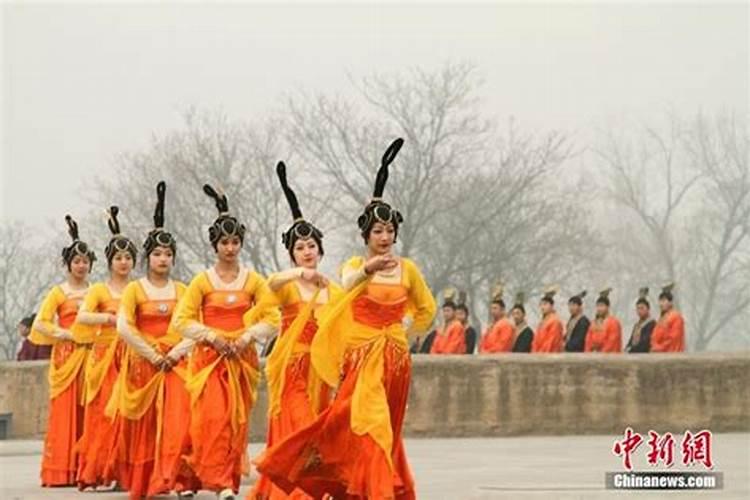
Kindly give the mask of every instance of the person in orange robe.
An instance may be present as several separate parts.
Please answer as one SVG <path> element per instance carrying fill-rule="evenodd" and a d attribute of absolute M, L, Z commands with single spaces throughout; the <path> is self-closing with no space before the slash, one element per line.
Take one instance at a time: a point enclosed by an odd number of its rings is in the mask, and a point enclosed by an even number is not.
<path fill-rule="evenodd" d="M 188 435 L 190 419 L 189 397 L 185 388 L 186 368 L 186 357 L 193 345 L 189 339 L 182 339 L 170 326 L 176 304 L 184 293 L 186 285 L 171 279 L 170 275 L 177 249 L 173 236 L 163 229 L 166 185 L 161 181 L 157 186 L 157 203 L 154 218 L 155 228 L 149 233 L 143 246 L 147 265 L 147 276 L 127 285 L 122 294 L 116 325 L 119 336 L 127 345 L 118 376 L 105 412 L 114 422 L 117 443 L 105 471 L 106 476 L 109 470 L 133 500 L 163 494 L 174 490 L 181 496 L 191 496 L 201 485 L 187 466 L 183 456 L 191 450 Z"/>
<path fill-rule="evenodd" d="M 92 285 L 81 306 L 72 329 L 74 333 L 83 336 L 88 335 L 93 343 L 86 368 L 85 413 L 83 434 L 77 445 L 79 456 L 77 479 L 79 489 L 103 486 L 106 482 L 104 477 L 105 467 L 117 441 L 112 420 L 104 415 L 118 373 L 124 346 L 118 339 L 115 326 L 121 295 L 130 278 L 130 274 L 136 261 L 137 249 L 133 242 L 120 234 L 120 227 L 117 218 L 119 208 L 114 206 L 109 209 L 109 227 L 113 235 L 105 249 L 110 276 L 108 281 Z"/>
<path fill-rule="evenodd" d="M 673 284 L 669 284 L 663 288 L 659 296 L 659 303 L 661 311 L 661 315 L 653 329 L 651 336 L 650 352 L 685 352 L 685 323 L 682 315 L 674 309 Z"/>
<path fill-rule="evenodd" d="M 321 231 L 303 218 L 296 195 L 287 184 L 285 163 L 280 162 L 277 167 L 278 176 L 291 210 L 294 222 L 290 228 L 283 234 L 282 241 L 289 254 L 293 268 L 271 275 L 268 280 L 268 286 L 275 295 L 281 308 L 281 330 L 273 350 L 266 361 L 266 373 L 269 391 L 269 418 L 266 447 L 271 448 L 293 433 L 310 424 L 329 403 L 329 389 L 310 366 L 310 346 L 318 327 L 318 320 L 326 309 L 326 305 L 340 298 L 343 290 L 317 271 L 317 267 L 324 252 Z M 273 484 L 269 477 L 263 475 L 247 495 L 247 500 L 277 500 L 290 498 L 298 500 L 311 498 L 299 489 L 289 495 Z"/>
<path fill-rule="evenodd" d="M 453 300 L 454 290 L 449 288 L 444 294 L 445 295 L 442 309 L 443 317 L 443 326 L 438 328 L 435 332 L 430 349 L 430 354 L 465 354 L 466 350 L 465 326 L 459 321 L 456 313 L 457 307 Z"/>
<path fill-rule="evenodd" d="M 585 340 L 585 345 L 584 352 L 622 353 L 622 334 L 620 321 L 615 317 L 610 314 L 610 302 L 609 295 L 612 289 L 609 288 L 602 291 L 596 301 L 596 316 L 594 320 L 590 325 Z"/>
<path fill-rule="evenodd" d="M 507 316 L 505 303 L 502 297 L 502 287 L 497 286 L 493 292 L 492 301 L 490 305 L 490 312 L 493 322 L 482 337 L 480 344 L 479 352 L 485 354 L 507 352 L 511 352 L 515 339 L 515 326 Z"/>
<path fill-rule="evenodd" d="M 215 201 L 220 215 L 209 229 L 209 238 L 217 257 L 216 265 L 193 278 L 175 313 L 174 326 L 180 334 L 197 342 L 190 361 L 188 389 L 190 393 L 192 417 L 190 436 L 193 448 L 187 460 L 205 489 L 215 492 L 220 499 L 234 499 L 238 493 L 242 474 L 247 472 L 248 463 L 246 453 L 250 412 L 256 398 L 260 373 L 255 341 L 266 341 L 277 331 L 279 320 L 276 300 L 263 277 L 240 264 L 239 255 L 244 242 L 245 227 L 229 214 L 227 197 L 206 184 L 203 191 Z"/>
<path fill-rule="evenodd" d="M 557 290 L 548 290 L 542 297 L 540 304 L 542 319 L 538 328 L 533 338 L 532 347 L 532 353 L 551 353 L 562 352 L 563 348 L 563 325 L 554 308 L 554 296 Z"/>
<path fill-rule="evenodd" d="M 70 486 L 76 484 L 76 476 L 78 456 L 75 446 L 82 434 L 84 412 L 82 401 L 84 385 L 84 375 L 90 340 L 78 337 L 71 331 L 80 305 L 88 289 L 88 277 L 96 257 L 87 244 L 79 239 L 77 223 L 67 214 L 66 221 L 72 243 L 63 249 L 62 256 L 68 272 L 66 282 L 53 287 L 44 300 L 33 324 L 29 340 L 38 345 L 52 345 L 52 350 L 49 371 L 50 397 L 47 431 L 44 444 L 41 469 L 41 485 L 47 487 Z"/>
<path fill-rule="evenodd" d="M 435 301 L 415 263 L 409 259 L 392 256 L 392 251 L 402 216 L 381 198 L 388 174 L 388 167 L 403 142 L 399 139 L 391 145 L 383 158 L 376 183 L 374 198 L 359 219 L 358 224 L 367 246 L 367 257 L 354 257 L 343 266 L 342 279 L 346 295 L 323 316 L 311 347 L 311 360 L 316 371 L 329 386 L 338 388 L 335 398 L 314 422 L 265 452 L 256 462 L 259 471 L 288 493 L 300 488 L 314 498 L 326 498 L 326 494 L 336 499 L 407 500 L 416 499 L 414 482 L 401 437 L 411 375 L 408 335 L 423 333 L 431 325 L 436 309 Z"/>

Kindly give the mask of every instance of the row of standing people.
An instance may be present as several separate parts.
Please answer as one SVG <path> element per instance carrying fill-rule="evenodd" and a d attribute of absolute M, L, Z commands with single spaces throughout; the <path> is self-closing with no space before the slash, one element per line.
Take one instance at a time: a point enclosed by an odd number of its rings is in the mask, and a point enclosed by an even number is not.
<path fill-rule="evenodd" d="M 199 490 L 211 490 L 220 498 L 237 498 L 241 475 L 249 470 L 247 446 L 249 420 L 261 374 L 255 344 L 264 342 L 282 329 L 265 369 L 269 392 L 269 424 L 267 450 L 254 461 L 262 476 L 248 496 L 253 499 L 300 498 L 415 499 L 414 482 L 400 437 L 412 371 L 407 336 L 422 333 L 433 321 L 436 303 L 415 262 L 391 253 L 404 217 L 382 199 L 389 167 L 404 142 L 398 138 L 385 152 L 377 175 L 373 199 L 357 219 L 365 246 L 365 256 L 352 258 L 342 266 L 341 287 L 316 270 L 323 253 L 323 233 L 303 217 L 296 196 L 288 184 L 283 162 L 276 169 L 295 222 L 281 237 L 294 267 L 265 278 L 238 263 L 246 228 L 230 214 L 227 197 L 206 184 L 203 191 L 214 200 L 220 214 L 209 229 L 209 238 L 217 256 L 215 265 L 194 277 L 187 287 L 169 277 L 177 251 L 176 239 L 165 228 L 165 183 L 158 183 L 154 226 L 143 246 L 146 276 L 130 280 L 138 253 L 134 243 L 120 233 L 117 206 L 110 209 L 109 227 L 113 235 L 105 250 L 110 273 L 107 281 L 88 286 L 88 276 L 96 256 L 80 238 L 75 220 L 66 217 L 72 242 L 61 253 L 68 272 L 67 281 L 51 289 L 34 322 L 30 338 L 35 344 L 51 346 L 49 417 L 41 468 L 41 482 L 44 487 L 75 486 L 82 490 L 106 487 L 114 482 L 134 499 L 172 492 L 187 498 Z"/>
<path fill-rule="evenodd" d="M 517 294 L 509 317 L 506 313 L 506 306 L 502 296 L 502 287 L 495 287 L 490 305 L 491 323 L 477 342 L 476 330 L 468 323 L 468 309 L 463 300 L 454 301 L 455 292 L 452 288 L 444 291 L 443 324 L 422 339 L 417 339 L 412 345 L 412 352 L 431 354 L 473 354 L 477 343 L 479 354 L 518 352 L 597 352 L 614 353 L 623 352 L 621 322 L 610 311 L 610 289 L 601 290 L 596 301 L 596 315 L 592 322 L 583 312 L 586 290 L 568 299 L 569 318 L 564 327 L 554 308 L 555 290 L 546 291 L 540 302 L 541 320 L 535 332 L 527 325 L 523 294 Z M 659 297 L 660 314 L 656 320 L 651 317 L 651 305 L 648 299 L 649 287 L 640 288 L 635 307 L 638 318 L 623 351 L 631 353 L 662 352 L 683 352 L 685 348 L 685 318 L 674 308 L 673 283 L 662 287 Z"/>

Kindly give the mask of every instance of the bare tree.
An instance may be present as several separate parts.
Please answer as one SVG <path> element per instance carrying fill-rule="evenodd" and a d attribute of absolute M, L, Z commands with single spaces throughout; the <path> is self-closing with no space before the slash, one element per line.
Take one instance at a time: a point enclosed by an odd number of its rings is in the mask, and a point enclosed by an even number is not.
<path fill-rule="evenodd" d="M 649 126 L 635 141 L 629 142 L 611 132 L 596 152 L 609 171 L 609 196 L 618 208 L 626 208 L 608 234 L 615 258 L 613 267 L 617 283 L 628 283 L 633 290 L 640 286 L 662 284 L 670 280 L 677 281 L 679 302 L 688 317 L 688 345 L 697 350 L 704 350 L 717 340 L 727 340 L 726 345 L 737 345 L 736 339 L 719 339 L 721 333 L 738 326 L 750 310 L 750 235 L 747 221 L 750 217 L 750 173 L 748 169 L 748 137 L 746 117 L 722 116 L 710 120 L 701 116 L 689 123 L 670 115 L 669 131 L 665 134 Z"/>
<path fill-rule="evenodd" d="M 618 205 L 630 211 L 640 224 L 639 232 L 644 233 L 640 251 L 635 254 L 646 258 L 639 263 L 647 265 L 651 272 L 666 281 L 677 279 L 678 275 L 675 219 L 687 196 L 699 180 L 702 172 L 688 170 L 682 147 L 684 135 L 680 121 L 673 115 L 670 119 L 668 134 L 663 134 L 653 127 L 646 126 L 632 143 L 614 133 L 614 129 L 610 129 L 605 136 L 602 144 L 594 150 L 610 172 L 610 185 L 608 193 Z M 656 268 L 651 264 L 658 263 Z M 650 250 L 650 254 L 643 251 Z"/>
<path fill-rule="evenodd" d="M 721 332 L 744 330 L 745 323 L 735 321 L 750 311 L 750 196 L 750 141 L 746 116 L 724 115 L 712 120 L 702 116 L 696 118 L 685 141 L 685 148 L 689 152 L 694 168 L 703 174 L 704 180 L 701 186 L 702 201 L 692 220 L 690 280 L 693 298 L 691 310 L 696 323 L 694 345 L 697 350 L 705 349 Z"/>
<path fill-rule="evenodd" d="M 522 134 L 513 123 L 501 134 L 483 112 L 476 92 L 480 82 L 472 65 L 451 63 L 436 72 L 416 70 L 400 74 L 377 74 L 355 83 L 362 99 L 358 102 L 325 95 L 303 96 L 289 101 L 290 124 L 287 139 L 305 164 L 314 168 L 317 191 L 308 194 L 330 208 L 329 215 L 345 229 L 341 239 L 355 253 L 360 247 L 354 222 L 360 210 L 369 200 L 380 156 L 391 138 L 401 135 L 407 141 L 392 168 L 386 198 L 405 215 L 406 222 L 399 232 L 400 254 L 416 257 L 434 291 L 452 284 L 468 291 L 472 301 L 498 277 L 529 292 L 540 287 L 538 280 L 560 280 L 582 269 L 584 262 L 583 240 L 591 247 L 596 237 L 572 215 L 579 202 L 559 179 L 574 154 L 571 141 L 563 133 Z M 330 198 L 330 193 L 337 193 L 339 198 Z"/>
<path fill-rule="evenodd" d="M 222 189 L 228 195 L 231 213 L 247 226 L 245 250 L 252 265 L 262 273 L 279 268 L 283 258 L 280 247 L 280 226 L 288 220 L 287 211 L 281 211 L 280 194 L 274 168 L 281 149 L 277 130 L 280 125 L 272 120 L 257 126 L 229 121 L 224 114 L 189 111 L 184 115 L 185 123 L 183 128 L 161 136 L 154 136 L 149 150 L 121 156 L 118 160 L 118 176 L 95 179 L 90 201 L 97 206 L 105 207 L 114 204 L 122 206 L 123 229 L 140 242 L 152 227 L 156 183 L 163 179 L 167 181 L 166 216 L 166 229 L 173 232 L 178 242 L 176 274 L 185 280 L 214 261 L 214 253 L 208 240 L 207 229 L 217 215 L 213 202 L 201 192 L 203 184 L 209 183 Z"/>
<path fill-rule="evenodd" d="M 53 263 L 61 264 L 61 260 L 50 258 L 50 246 L 39 247 L 34 242 L 34 235 L 30 228 L 19 222 L 9 222 L 0 225 L 0 351 L 3 359 L 14 359 L 21 339 L 17 333 L 16 327 L 21 319 L 35 310 L 59 273 L 59 269 Z M 58 247 L 54 247 L 57 256 Z"/>
<path fill-rule="evenodd" d="M 455 181 L 476 170 L 483 163 L 484 145 L 491 127 L 487 120 L 482 119 L 474 93 L 477 83 L 476 72 L 470 65 L 447 65 L 441 72 L 428 73 L 415 69 L 407 75 L 375 75 L 357 84 L 363 103 L 369 106 L 369 114 L 362 112 L 353 102 L 321 95 L 289 101 L 289 141 L 307 164 L 315 167 L 319 175 L 317 184 L 322 192 L 338 194 L 339 200 L 331 210 L 351 225 L 370 198 L 379 159 L 390 141 L 398 135 L 407 139 L 405 146 L 391 169 L 391 180 L 386 192 L 387 199 L 402 212 L 408 222 L 400 231 L 399 238 L 402 254 L 414 255 L 426 246 L 424 235 L 428 221 L 451 209 L 450 204 L 444 204 L 445 195 L 455 186 Z"/>

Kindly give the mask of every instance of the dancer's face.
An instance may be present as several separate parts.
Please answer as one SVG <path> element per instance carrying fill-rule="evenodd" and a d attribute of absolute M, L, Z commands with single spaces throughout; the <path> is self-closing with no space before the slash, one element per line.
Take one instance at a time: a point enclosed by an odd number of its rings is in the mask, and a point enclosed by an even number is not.
<path fill-rule="evenodd" d="M 380 222 L 376 222 L 371 229 L 368 239 L 368 247 L 371 252 L 376 255 L 381 255 L 390 253 L 392 249 L 395 239 L 395 229 L 392 223 L 385 224 Z"/>
<path fill-rule="evenodd" d="M 91 265 L 90 260 L 87 256 L 80 255 L 76 255 L 71 262 L 70 267 L 70 272 L 71 276 L 79 280 L 85 280 L 89 273 Z"/>
<path fill-rule="evenodd" d="M 216 251 L 219 260 L 226 263 L 237 263 L 242 244 L 240 237 L 236 235 L 232 236 L 224 236 L 218 241 Z"/>
<path fill-rule="evenodd" d="M 320 249 L 314 238 L 307 238 L 305 239 L 296 239 L 292 252 L 295 265 L 311 269 L 316 269 L 320 259 Z"/>
<path fill-rule="evenodd" d="M 113 275 L 125 278 L 129 275 L 133 268 L 134 264 L 132 256 L 128 251 L 118 251 L 114 256 L 111 263 L 111 273 Z"/>
<path fill-rule="evenodd" d="M 169 275 L 173 262 L 173 252 L 169 247 L 157 246 L 151 253 L 149 256 L 149 269 L 157 275 L 165 277 Z"/>

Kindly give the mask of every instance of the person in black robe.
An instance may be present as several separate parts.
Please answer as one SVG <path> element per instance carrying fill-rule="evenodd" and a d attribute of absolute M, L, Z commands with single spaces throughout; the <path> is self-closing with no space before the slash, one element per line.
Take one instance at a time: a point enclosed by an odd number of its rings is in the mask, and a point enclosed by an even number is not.
<path fill-rule="evenodd" d="M 649 289 L 646 287 L 640 289 L 639 293 L 639 297 L 636 303 L 636 310 L 639 320 L 634 324 L 631 336 L 625 349 L 625 352 L 632 353 L 646 353 L 650 352 L 650 341 L 652 332 L 656 323 L 650 316 L 650 304 L 648 300 L 648 295 Z"/>
<path fill-rule="evenodd" d="M 531 352 L 532 343 L 534 334 L 533 330 L 530 328 L 526 322 L 526 312 L 523 304 L 524 302 L 524 294 L 518 293 L 511 313 L 516 329 L 516 335 L 512 350 L 512 352 L 523 353 L 527 353 Z"/>
<path fill-rule="evenodd" d="M 464 325 L 465 331 L 465 336 L 466 354 L 473 354 L 476 348 L 477 338 L 476 330 L 469 324 L 469 311 L 465 303 L 460 303 L 456 309 L 456 315 L 458 320 Z"/>
<path fill-rule="evenodd" d="M 568 303 L 570 318 L 567 323 L 565 333 L 565 352 L 584 352 L 586 336 L 590 326 L 590 322 L 583 312 L 583 299 L 586 294 L 586 289 L 578 294 L 571 297 Z"/>

